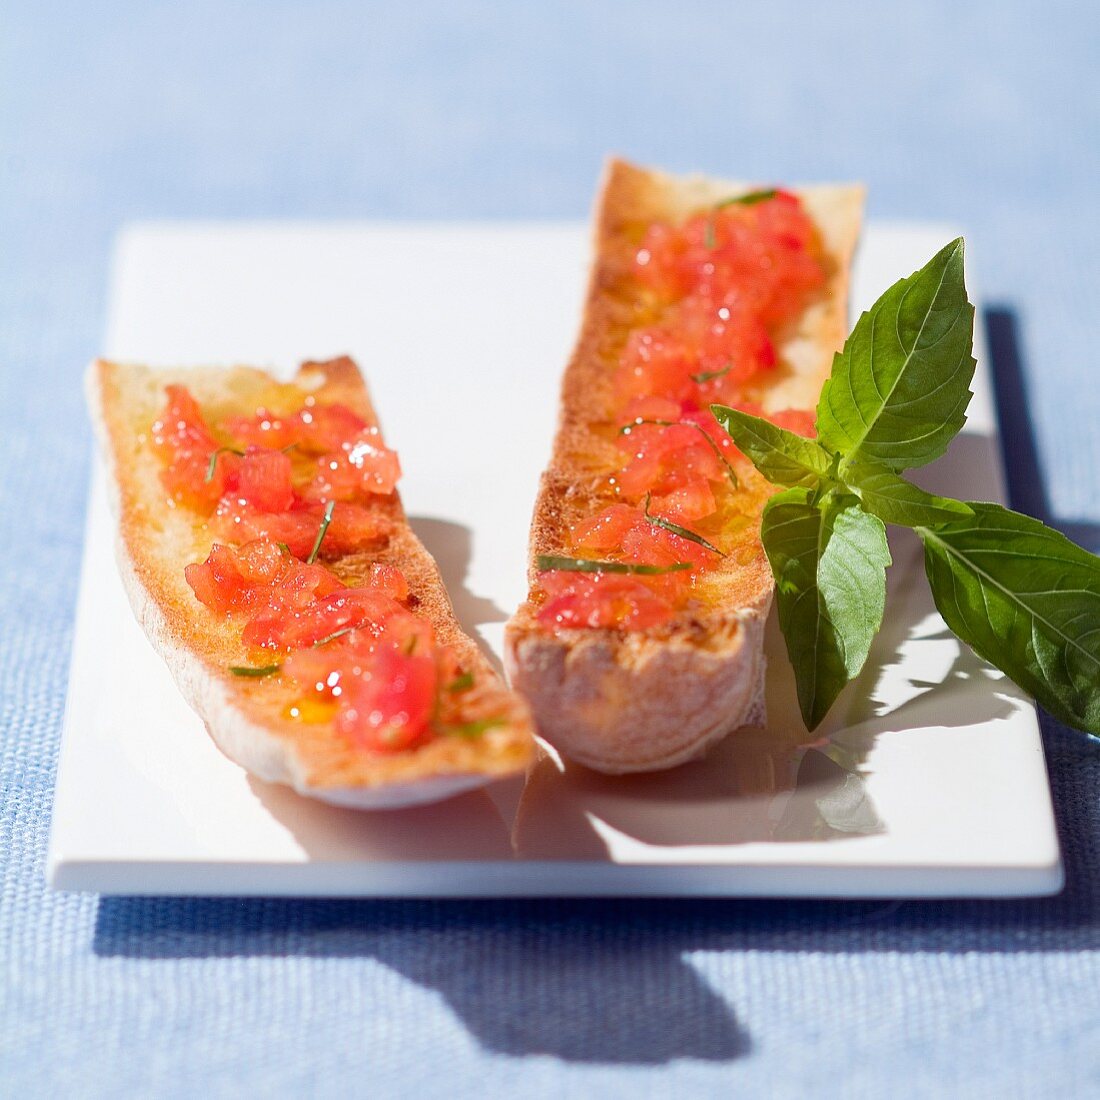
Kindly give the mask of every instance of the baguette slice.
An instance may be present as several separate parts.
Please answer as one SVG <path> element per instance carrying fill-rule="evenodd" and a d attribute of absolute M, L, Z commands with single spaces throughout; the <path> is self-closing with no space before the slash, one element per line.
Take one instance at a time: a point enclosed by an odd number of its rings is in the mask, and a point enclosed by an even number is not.
<path fill-rule="evenodd" d="M 756 518 L 722 564 L 704 574 L 697 589 L 706 611 L 680 614 L 669 624 L 643 632 L 567 629 L 552 632 L 537 623 L 537 607 L 524 603 L 506 629 L 506 664 L 513 685 L 529 700 L 541 735 L 572 760 L 610 774 L 664 769 L 692 759 L 736 728 L 765 722 L 763 632 L 773 593 L 773 579 L 759 539 L 759 517 L 772 489 L 750 468 L 741 475 L 746 512 Z M 560 420 L 549 466 L 542 477 L 531 526 L 529 580 L 535 586 L 538 555 L 568 553 L 570 524 L 609 503 L 594 490 L 600 475 L 619 467 L 618 453 L 606 434 L 612 407 L 611 387 L 618 350 L 635 320 L 634 301 L 623 289 L 642 231 L 655 220 L 676 222 L 753 186 L 694 177 L 678 178 L 615 161 L 608 166 L 595 216 L 595 254 L 579 338 L 563 380 Z M 858 185 L 795 187 L 818 230 L 828 262 L 827 284 L 777 348 L 781 367 L 750 395 L 767 410 L 812 409 L 846 332 L 849 271 L 860 224 L 864 192 Z"/>
<path fill-rule="evenodd" d="M 419 602 L 416 611 L 432 622 L 439 643 L 453 647 L 464 669 L 473 673 L 475 685 L 462 699 L 463 713 L 502 715 L 506 721 L 476 737 L 440 736 L 413 750 L 377 755 L 353 745 L 334 730 L 331 721 L 305 722 L 285 716 L 301 692 L 282 675 L 247 680 L 230 674 L 229 667 L 254 664 L 241 640 L 241 625 L 200 605 L 184 579 L 184 565 L 205 559 L 215 539 L 202 517 L 186 508 L 170 506 L 159 478 L 160 462 L 150 447 L 150 427 L 164 405 L 165 384 L 184 383 L 215 420 L 230 414 L 250 415 L 280 392 L 280 382 L 253 368 L 160 370 L 96 360 L 87 375 L 89 403 L 108 469 L 112 503 L 119 522 L 118 559 L 131 607 L 150 640 L 167 663 L 183 695 L 202 718 L 216 744 L 227 756 L 263 780 L 287 784 L 302 794 L 339 805 L 367 809 L 395 808 L 439 800 L 524 769 L 533 754 L 530 713 L 521 699 L 507 690 L 476 643 L 460 630 L 436 564 L 410 528 L 396 492 L 384 504 L 393 532 L 381 548 L 346 555 L 328 564 L 346 583 L 355 583 L 377 561 L 399 566 Z M 303 364 L 293 382 L 323 403 L 341 402 L 372 424 L 378 422 L 362 377 L 350 358 Z"/>

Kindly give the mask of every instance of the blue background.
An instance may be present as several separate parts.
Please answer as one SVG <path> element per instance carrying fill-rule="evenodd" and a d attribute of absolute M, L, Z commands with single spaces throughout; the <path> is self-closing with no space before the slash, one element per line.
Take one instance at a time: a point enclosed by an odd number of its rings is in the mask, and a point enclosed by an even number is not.
<path fill-rule="evenodd" d="M 73 617 L 89 440 L 78 379 L 101 339 L 109 242 L 124 220 L 142 217 L 578 217 L 587 212 L 602 157 L 612 149 L 647 163 L 767 179 L 864 178 L 872 215 L 947 219 L 968 227 L 990 316 L 1014 501 L 1100 549 L 1100 387 L 1095 383 L 1100 285 L 1099 18 L 1083 4 L 850 4 L 434 3 L 2 4 L 0 35 L 0 574 L 0 1081 L 6 1094 L 213 1096 L 243 1093 L 632 1096 L 651 1093 L 1051 1095 L 1100 1090 L 1100 743 L 1045 721 L 1045 737 L 1068 875 L 1067 892 L 1053 900 L 958 903 L 631 902 L 383 903 L 102 899 L 45 892 L 43 865 Z"/>

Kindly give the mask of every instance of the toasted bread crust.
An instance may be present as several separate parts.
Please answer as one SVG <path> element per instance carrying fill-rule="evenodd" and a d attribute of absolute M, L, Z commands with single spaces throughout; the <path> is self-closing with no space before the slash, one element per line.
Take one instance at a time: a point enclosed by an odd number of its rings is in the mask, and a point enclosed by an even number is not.
<path fill-rule="evenodd" d="M 707 611 L 680 614 L 670 623 L 650 631 L 625 633 L 609 630 L 547 630 L 538 624 L 534 607 L 525 603 L 506 627 L 505 660 L 512 683 L 530 702 L 540 734 L 573 760 L 609 774 L 668 768 L 697 756 L 734 729 L 763 722 L 763 631 L 773 592 L 773 578 L 759 539 L 759 516 L 772 490 L 755 471 L 747 472 L 739 498 L 751 521 L 725 561 L 701 581 Z M 618 291 L 632 263 L 641 231 L 654 220 L 677 220 L 727 197 L 754 189 L 748 184 L 664 175 L 615 160 L 608 165 L 595 217 L 594 258 L 579 339 L 563 379 L 560 420 L 550 464 L 542 476 L 531 525 L 529 579 L 535 582 L 538 555 L 564 552 L 571 522 L 600 508 L 598 482 L 619 462 L 614 440 L 592 427 L 611 419 L 613 362 L 625 333 L 637 323 L 635 302 Z M 829 266 L 825 288 L 778 347 L 782 369 L 751 395 L 767 409 L 812 408 L 846 332 L 849 273 L 861 217 L 864 190 L 859 185 L 794 188 L 817 225 Z"/>
<path fill-rule="evenodd" d="M 124 584 L 136 617 L 171 670 L 180 689 L 225 754 L 262 779 L 289 784 L 301 793 L 351 807 L 386 808 L 432 801 L 524 769 L 533 752 L 530 716 L 523 701 L 506 689 L 476 643 L 459 627 L 435 562 L 409 527 L 397 494 L 384 506 L 394 529 L 385 544 L 341 559 L 333 567 L 350 584 L 376 560 L 399 566 L 418 602 L 417 612 L 432 622 L 439 642 L 452 647 L 477 684 L 462 704 L 473 712 L 504 715 L 507 724 L 486 730 L 478 739 L 442 736 L 415 750 L 385 755 L 364 752 L 336 733 L 329 722 L 305 722 L 285 716 L 298 691 L 280 677 L 257 681 L 232 676 L 227 667 L 250 663 L 238 627 L 198 603 L 183 577 L 184 564 L 204 559 L 214 539 L 199 516 L 169 505 L 159 479 L 159 462 L 148 444 L 149 427 L 164 404 L 164 385 L 176 382 L 187 385 L 205 408 L 240 412 L 278 392 L 278 383 L 263 372 L 249 368 L 161 371 L 99 360 L 92 364 L 88 377 L 89 402 L 107 463 L 113 505 L 119 521 L 118 557 Z M 349 358 L 303 365 L 293 381 L 325 402 L 343 402 L 371 422 L 378 422 L 360 373 Z"/>

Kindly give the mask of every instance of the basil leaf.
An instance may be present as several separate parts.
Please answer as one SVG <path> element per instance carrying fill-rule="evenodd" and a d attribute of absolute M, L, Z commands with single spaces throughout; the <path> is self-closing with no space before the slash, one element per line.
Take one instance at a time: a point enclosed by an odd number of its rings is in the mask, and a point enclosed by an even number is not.
<path fill-rule="evenodd" d="M 820 723 L 841 690 L 862 668 L 874 636 L 881 623 L 885 605 L 885 570 L 891 561 L 882 521 L 862 510 L 854 497 L 826 493 L 819 501 L 813 492 L 801 487 L 788 489 L 769 500 L 763 516 L 762 541 L 777 582 L 778 617 L 795 675 L 800 708 L 808 730 Z"/>
<path fill-rule="evenodd" d="M 925 549 L 925 566 L 936 605 L 948 626 L 983 658 L 997 666 L 1059 720 L 1093 733 L 1100 731 L 1100 560 L 1035 519 L 992 504 L 973 503 L 973 515 L 936 528 L 917 528 Z"/>
<path fill-rule="evenodd" d="M 941 455 L 964 422 L 975 364 L 971 353 L 974 311 L 966 296 L 963 267 L 963 242 L 961 238 L 949 243 L 922 269 L 891 287 L 857 322 L 843 348 L 834 359 L 831 375 L 822 390 L 816 422 L 820 444 L 853 460 L 872 460 L 896 471 L 925 464 Z"/>
<path fill-rule="evenodd" d="M 841 463 L 840 474 L 845 484 L 859 499 L 864 509 L 888 523 L 913 527 L 945 523 L 973 513 L 970 506 L 962 502 L 928 493 L 885 467 L 870 463 L 860 464 Z"/>
<path fill-rule="evenodd" d="M 715 404 L 710 409 L 721 426 L 728 432 L 736 445 L 753 463 L 762 475 L 776 485 L 813 487 L 830 476 L 831 457 L 818 443 L 778 426 L 763 418 L 738 410 Z"/>

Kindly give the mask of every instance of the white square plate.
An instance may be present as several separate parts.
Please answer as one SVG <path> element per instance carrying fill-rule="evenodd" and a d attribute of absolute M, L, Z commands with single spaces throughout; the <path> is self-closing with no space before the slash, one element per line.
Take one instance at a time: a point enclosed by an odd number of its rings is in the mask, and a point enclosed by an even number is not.
<path fill-rule="evenodd" d="M 845 693 L 819 739 L 809 744 L 794 707 L 790 673 L 774 623 L 770 635 L 769 730 L 738 733 L 703 761 L 663 775 L 610 779 L 543 759 L 525 785 L 509 782 L 432 807 L 369 814 L 332 808 L 257 781 L 218 753 L 131 617 L 112 559 L 113 529 L 97 465 L 94 475 L 49 859 L 54 887 L 115 893 L 445 896 L 562 895 L 1018 895 L 1056 892 L 1062 875 L 1035 710 L 1017 689 L 949 635 L 930 602 L 916 539 L 896 537 L 886 625 L 858 682 Z M 406 473 L 401 489 L 415 528 L 439 561 L 461 620 L 497 655 L 505 618 L 524 596 L 527 526 L 538 476 L 550 449 L 561 371 L 573 339 L 587 268 L 586 232 L 574 224 L 185 224 L 145 224 L 125 231 L 117 245 L 106 354 L 156 364 L 249 362 L 288 371 L 301 359 L 350 353 L 362 364 Z M 961 497 L 992 499 L 1002 494 L 989 380 L 981 348 L 969 430 L 923 480 Z M 919 266 L 956 233 L 938 225 L 871 225 L 856 266 L 854 303 L 864 309 L 888 284 Z"/>

